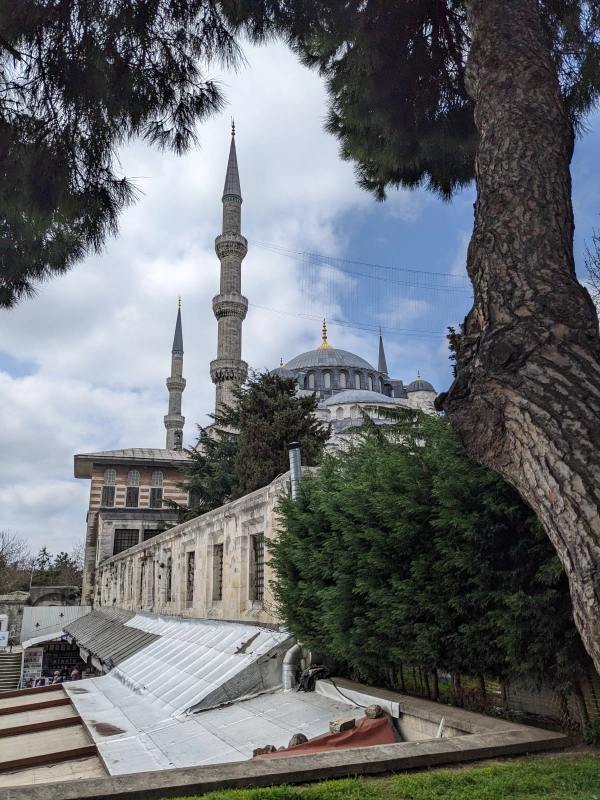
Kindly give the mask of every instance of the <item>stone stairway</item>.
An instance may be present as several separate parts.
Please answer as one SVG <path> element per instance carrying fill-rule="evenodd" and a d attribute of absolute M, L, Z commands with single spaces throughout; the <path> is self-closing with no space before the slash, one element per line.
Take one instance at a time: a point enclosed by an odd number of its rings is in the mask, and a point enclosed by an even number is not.
<path fill-rule="evenodd" d="M 0 692 L 17 690 L 21 673 L 22 653 L 18 651 L 16 652 L 0 652 Z"/>

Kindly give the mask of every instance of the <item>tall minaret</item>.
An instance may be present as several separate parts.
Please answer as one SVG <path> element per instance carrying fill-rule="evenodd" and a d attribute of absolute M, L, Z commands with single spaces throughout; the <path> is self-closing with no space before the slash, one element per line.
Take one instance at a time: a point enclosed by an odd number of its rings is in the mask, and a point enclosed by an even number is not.
<path fill-rule="evenodd" d="M 241 207 L 242 201 L 235 144 L 235 127 L 232 122 L 232 136 L 223 197 L 223 223 L 222 234 L 215 239 L 215 250 L 221 263 L 220 280 L 220 292 L 213 300 L 213 310 L 218 323 L 218 345 L 217 358 L 210 363 L 211 378 L 216 387 L 216 400 L 215 409 L 218 414 L 224 404 L 234 405 L 233 390 L 247 379 L 248 365 L 241 359 L 242 323 L 247 313 L 248 301 L 241 293 L 241 263 L 247 252 L 247 240 L 241 234 Z"/>
<path fill-rule="evenodd" d="M 171 374 L 166 383 L 169 393 L 169 401 L 168 414 L 163 418 L 166 429 L 166 450 L 181 450 L 183 441 L 183 430 L 185 419 L 181 414 L 182 394 L 186 385 L 186 380 L 182 377 L 183 357 L 183 346 L 181 312 L 181 298 L 179 304 L 172 350 L 172 357 Z"/>

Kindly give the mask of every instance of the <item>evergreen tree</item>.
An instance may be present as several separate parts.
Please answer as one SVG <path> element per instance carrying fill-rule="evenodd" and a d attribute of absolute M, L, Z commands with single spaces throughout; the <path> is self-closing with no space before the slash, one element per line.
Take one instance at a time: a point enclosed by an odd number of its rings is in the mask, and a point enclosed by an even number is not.
<path fill-rule="evenodd" d="M 274 591 L 286 624 L 305 646 L 350 664 L 359 676 L 379 680 L 384 669 L 402 664 L 504 680 L 545 678 L 557 687 L 570 688 L 591 665 L 574 626 L 565 575 L 535 515 L 497 474 L 469 460 L 446 421 L 414 412 L 383 431 L 366 418 L 360 443 L 347 455 L 323 457 L 319 476 L 302 479 L 298 501 L 282 499 L 280 536 L 271 546 L 272 564 L 277 575 Z"/>
<path fill-rule="evenodd" d="M 343 157 L 354 160 L 360 184 L 382 198 L 387 187 L 422 185 L 446 197 L 475 176 L 477 187 L 474 229 L 467 256 L 467 269 L 474 286 L 474 304 L 455 340 L 456 377 L 448 392 L 437 397 L 437 407 L 445 412 L 471 458 L 499 472 L 535 510 L 557 552 L 569 579 L 576 625 L 600 673 L 600 471 L 597 464 L 600 445 L 600 343 L 597 313 L 588 293 L 575 279 L 570 166 L 576 129 L 582 132 L 584 116 L 596 104 L 600 87 L 600 6 L 591 0 L 370 0 L 221 0 L 232 22 L 259 40 L 276 34 L 288 41 L 304 61 L 325 76 L 330 100 L 328 127 L 341 141 Z"/>
<path fill-rule="evenodd" d="M 210 431 L 200 428 L 200 436 L 196 450 L 187 450 L 191 460 L 180 468 L 187 479 L 178 485 L 190 494 L 191 502 L 189 508 L 170 503 L 179 510 L 179 523 L 220 506 L 227 500 L 236 499 L 264 486 L 289 469 L 288 444 L 296 440 L 301 444 L 303 465 L 313 466 L 329 436 L 329 429 L 318 422 L 314 417 L 317 401 L 314 395 L 302 397 L 295 396 L 297 384 L 294 379 L 282 378 L 275 374 L 253 372 L 245 385 L 234 392 L 236 403 L 234 407 L 225 406 L 218 414 L 213 415 L 214 425 Z"/>
<path fill-rule="evenodd" d="M 195 123 L 218 111 L 223 105 L 221 90 L 206 74 L 212 62 L 234 64 L 239 53 L 215 3 L 208 0 L 159 0 L 150 3 L 133 0 L 78 0 L 53 4 L 39 0 L 0 3 L 0 307 L 12 307 L 19 299 L 33 295 L 37 283 L 66 271 L 89 252 L 99 251 L 108 235 L 116 233 L 119 213 L 136 198 L 136 188 L 118 172 L 118 148 L 137 136 L 157 147 L 183 153 L 195 140 Z"/>

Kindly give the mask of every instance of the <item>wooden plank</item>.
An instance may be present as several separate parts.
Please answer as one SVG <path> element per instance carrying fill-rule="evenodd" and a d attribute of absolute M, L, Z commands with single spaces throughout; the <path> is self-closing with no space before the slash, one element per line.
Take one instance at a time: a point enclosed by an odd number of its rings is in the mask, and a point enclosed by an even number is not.
<path fill-rule="evenodd" d="M 69 698 L 63 695 L 62 697 L 45 701 L 41 701 L 38 703 L 32 703 L 25 706 L 12 706 L 0 708 L 0 715 L 4 715 L 43 708 L 66 705 L 70 705 L 71 703 Z"/>
<path fill-rule="evenodd" d="M 62 684 L 49 685 L 33 688 L 28 688 L 8 691 L 1 694 L 2 699 L 6 698 L 27 696 L 36 693 L 42 693 L 56 691 L 63 691 Z"/>
<path fill-rule="evenodd" d="M 75 717 L 68 717 L 60 719 L 48 720 L 20 725 L 9 728 L 0 729 L 0 738 L 8 736 L 12 736 L 51 729 L 66 727 L 74 725 L 83 725 L 83 720 L 77 716 Z"/>
<path fill-rule="evenodd" d="M 97 755 L 97 749 L 95 745 L 88 745 L 74 749 L 15 759 L 0 763 L 0 772 L 4 772 L 16 769 L 28 768 L 39 765 L 64 761 L 88 756 Z"/>

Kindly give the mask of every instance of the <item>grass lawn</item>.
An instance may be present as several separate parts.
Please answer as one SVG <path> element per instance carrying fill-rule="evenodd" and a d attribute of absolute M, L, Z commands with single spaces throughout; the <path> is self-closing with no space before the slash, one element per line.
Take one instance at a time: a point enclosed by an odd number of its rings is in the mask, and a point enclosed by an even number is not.
<path fill-rule="evenodd" d="M 350 779 L 324 782 L 304 787 L 281 786 L 266 789 L 228 790 L 213 792 L 202 796 L 202 800 L 600 800 L 600 753 L 597 757 L 586 755 L 538 756 L 466 769 L 441 769 L 426 773 L 422 772 L 379 779 Z"/>

